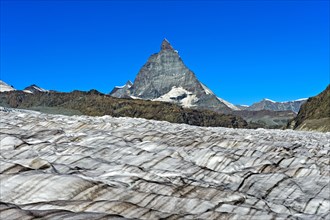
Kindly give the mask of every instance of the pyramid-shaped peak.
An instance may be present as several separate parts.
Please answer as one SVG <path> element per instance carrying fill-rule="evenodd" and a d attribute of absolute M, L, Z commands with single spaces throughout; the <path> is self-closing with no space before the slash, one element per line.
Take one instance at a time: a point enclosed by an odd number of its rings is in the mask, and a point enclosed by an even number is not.
<path fill-rule="evenodd" d="M 175 50 L 173 48 L 167 39 L 165 38 L 162 42 L 161 46 L 161 50 Z"/>

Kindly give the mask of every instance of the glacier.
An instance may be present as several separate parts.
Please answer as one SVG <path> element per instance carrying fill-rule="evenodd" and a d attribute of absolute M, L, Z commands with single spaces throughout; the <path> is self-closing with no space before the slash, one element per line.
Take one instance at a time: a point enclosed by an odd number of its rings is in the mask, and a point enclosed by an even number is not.
<path fill-rule="evenodd" d="M 256 129 L 258 130 L 201 127 L 135 118 L 126 118 L 52 115 L 32 111 L 6 108 L 0 107 L 0 213 L 1 219 L 31 219 L 35 218 L 50 219 L 263 219 L 330 219 L 330 133 L 307 132 L 303 131 Z"/>

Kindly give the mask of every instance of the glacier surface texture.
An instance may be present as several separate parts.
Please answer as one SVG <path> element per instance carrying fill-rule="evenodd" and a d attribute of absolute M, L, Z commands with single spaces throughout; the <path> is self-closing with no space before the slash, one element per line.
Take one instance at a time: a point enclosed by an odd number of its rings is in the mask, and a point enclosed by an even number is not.
<path fill-rule="evenodd" d="M 0 219 L 197 219 L 330 219 L 330 197 L 329 172 L 330 133 L 308 132 L 285 130 L 206 128 L 134 118 L 124 118 L 50 115 L 30 111 L 1 108 L 0 113 L 1 139 L 0 168 Z"/>

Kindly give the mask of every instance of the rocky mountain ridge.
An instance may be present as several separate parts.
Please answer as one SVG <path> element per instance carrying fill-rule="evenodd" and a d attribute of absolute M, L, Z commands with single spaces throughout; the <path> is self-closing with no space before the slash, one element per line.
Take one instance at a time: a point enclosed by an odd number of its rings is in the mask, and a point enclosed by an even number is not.
<path fill-rule="evenodd" d="M 268 99 L 265 98 L 259 102 L 255 103 L 250 106 L 247 107 L 245 106 L 241 108 L 242 110 L 255 111 L 265 110 L 276 111 L 292 111 L 296 113 L 298 113 L 301 106 L 301 105 L 307 101 L 307 98 L 300 99 L 292 101 L 280 102 L 278 102 Z"/>

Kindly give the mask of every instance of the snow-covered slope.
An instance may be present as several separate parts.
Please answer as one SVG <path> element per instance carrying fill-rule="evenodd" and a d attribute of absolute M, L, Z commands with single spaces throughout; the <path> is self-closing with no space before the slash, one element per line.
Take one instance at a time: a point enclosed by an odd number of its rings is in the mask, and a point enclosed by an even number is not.
<path fill-rule="evenodd" d="M 0 81 L 0 92 L 12 91 L 17 90 L 15 89 L 11 86 L 7 84 L 1 80 Z"/>
<path fill-rule="evenodd" d="M 195 94 L 186 90 L 181 87 L 176 87 L 174 86 L 169 92 L 155 99 L 152 100 L 155 101 L 159 101 L 175 103 L 179 104 L 184 107 L 190 108 L 195 106 L 198 99 Z"/>
<path fill-rule="evenodd" d="M 120 219 L 126 218 L 143 219 L 263 219 L 330 219 L 329 157 L 330 145 L 330 133 L 299 132 L 288 130 L 254 130 L 215 128 L 206 128 L 141 119 L 125 118 L 75 116 L 71 117 L 0 108 L 0 181 L 1 219 L 31 219 L 37 217 L 41 219 Z"/>

